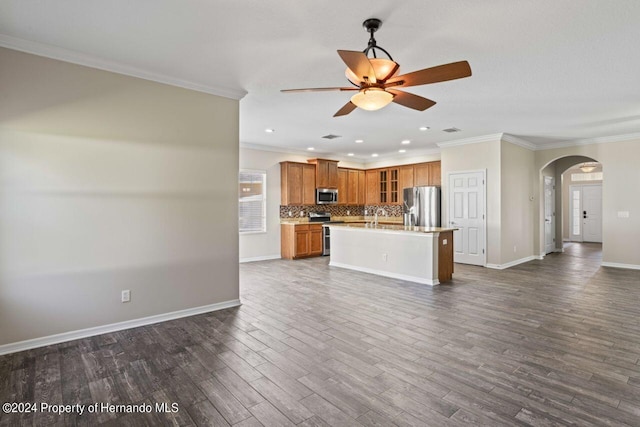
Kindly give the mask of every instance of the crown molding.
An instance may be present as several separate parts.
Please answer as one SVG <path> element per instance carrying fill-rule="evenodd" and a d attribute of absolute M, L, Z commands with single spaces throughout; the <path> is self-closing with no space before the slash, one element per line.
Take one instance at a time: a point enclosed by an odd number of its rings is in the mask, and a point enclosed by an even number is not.
<path fill-rule="evenodd" d="M 537 150 L 546 150 L 560 148 L 598 144 L 610 143 L 617 142 L 622 142 L 634 140 L 640 140 L 640 133 L 632 133 L 628 134 L 591 138 L 571 140 L 557 143 L 551 143 L 551 146 L 546 146 L 538 147 Z"/>
<path fill-rule="evenodd" d="M 329 157 L 336 160 L 354 163 L 359 163 L 363 165 L 366 163 L 366 159 L 359 157 L 350 157 L 335 153 L 318 150 L 310 151 L 306 150 L 281 147 L 269 146 L 243 142 L 239 144 L 240 148 L 262 151 L 296 155 L 312 158 L 320 156 Z"/>
<path fill-rule="evenodd" d="M 501 139 L 506 142 L 528 149 L 532 151 L 540 150 L 540 147 L 526 140 L 516 136 L 507 133 L 503 133 Z"/>
<path fill-rule="evenodd" d="M 0 34 L 0 46 L 19 51 L 84 66 L 165 84 L 218 96 L 239 100 L 243 98 L 248 92 L 229 88 L 208 86 L 152 72 L 112 61 L 105 60 L 94 56 L 54 46 Z"/>
<path fill-rule="evenodd" d="M 436 145 L 441 148 L 446 148 L 458 146 L 468 145 L 481 143 L 488 142 L 498 141 L 502 138 L 503 134 L 502 133 L 492 134 L 456 140 L 439 143 Z"/>

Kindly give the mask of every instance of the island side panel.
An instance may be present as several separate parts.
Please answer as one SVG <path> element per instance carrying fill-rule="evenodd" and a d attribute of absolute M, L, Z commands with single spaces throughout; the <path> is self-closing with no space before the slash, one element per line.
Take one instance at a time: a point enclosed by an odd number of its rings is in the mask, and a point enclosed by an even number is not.
<path fill-rule="evenodd" d="M 440 283 L 446 282 L 452 280 L 452 276 L 454 271 L 454 264 L 453 257 L 454 253 L 453 242 L 453 231 L 445 231 L 440 233 L 439 238 L 438 277 Z"/>
<path fill-rule="evenodd" d="M 331 258 L 330 265 L 415 282 L 431 285 L 439 285 L 438 274 L 438 233 L 414 233 L 381 231 L 369 229 L 359 229 L 335 226 L 331 228 Z"/>

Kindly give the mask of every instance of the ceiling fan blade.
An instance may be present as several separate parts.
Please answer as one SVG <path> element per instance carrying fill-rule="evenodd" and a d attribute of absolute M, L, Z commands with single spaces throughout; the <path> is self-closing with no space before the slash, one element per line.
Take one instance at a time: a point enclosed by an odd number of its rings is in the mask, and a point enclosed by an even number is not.
<path fill-rule="evenodd" d="M 286 93 L 295 92 L 307 92 L 330 91 L 357 91 L 360 89 L 356 87 L 327 87 L 325 88 L 314 88 L 292 89 L 285 89 L 280 91 Z"/>
<path fill-rule="evenodd" d="M 377 82 L 374 70 L 368 58 L 363 52 L 357 51 L 338 50 L 337 52 L 350 70 L 359 78 L 361 82 L 375 83 Z"/>
<path fill-rule="evenodd" d="M 334 117 L 342 116 L 348 114 L 357 108 L 357 106 L 350 101 L 346 104 L 339 110 L 334 114 Z"/>
<path fill-rule="evenodd" d="M 394 77 L 388 80 L 385 86 L 415 86 L 452 80 L 472 76 L 470 65 L 467 61 L 461 61 L 459 62 L 451 63 L 425 69 Z"/>
<path fill-rule="evenodd" d="M 436 104 L 436 102 L 426 98 L 410 93 L 402 91 L 390 89 L 386 90 L 394 95 L 392 102 L 397 103 L 406 107 L 421 111 L 423 111 L 431 107 Z"/>

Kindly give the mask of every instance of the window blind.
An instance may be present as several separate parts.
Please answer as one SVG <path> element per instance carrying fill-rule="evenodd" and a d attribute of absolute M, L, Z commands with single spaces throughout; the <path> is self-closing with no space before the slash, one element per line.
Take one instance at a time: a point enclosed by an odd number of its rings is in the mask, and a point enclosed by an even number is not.
<path fill-rule="evenodd" d="M 239 176 L 239 232 L 266 232 L 266 172 L 248 171 L 240 171 Z"/>

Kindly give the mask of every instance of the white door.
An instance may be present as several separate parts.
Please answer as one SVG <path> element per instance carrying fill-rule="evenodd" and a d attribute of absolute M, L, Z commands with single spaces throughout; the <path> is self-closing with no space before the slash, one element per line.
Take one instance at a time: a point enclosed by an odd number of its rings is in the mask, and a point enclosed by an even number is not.
<path fill-rule="evenodd" d="M 453 228 L 459 228 L 454 233 L 454 262 L 459 263 L 479 265 L 483 266 L 486 264 L 485 247 L 485 171 L 449 173 L 449 225 Z"/>
<path fill-rule="evenodd" d="M 570 236 L 572 241 L 583 242 L 602 242 L 602 186 L 598 184 L 596 185 L 574 185 L 570 186 L 570 227 L 571 231 Z"/>
<path fill-rule="evenodd" d="M 544 209 L 545 213 L 544 218 L 545 252 L 547 254 L 555 251 L 556 247 L 555 236 L 556 232 L 555 219 L 555 177 L 545 176 L 544 179 Z"/>
<path fill-rule="evenodd" d="M 582 240 L 585 242 L 602 242 L 602 185 L 584 185 L 582 188 L 582 199 L 583 231 Z"/>

